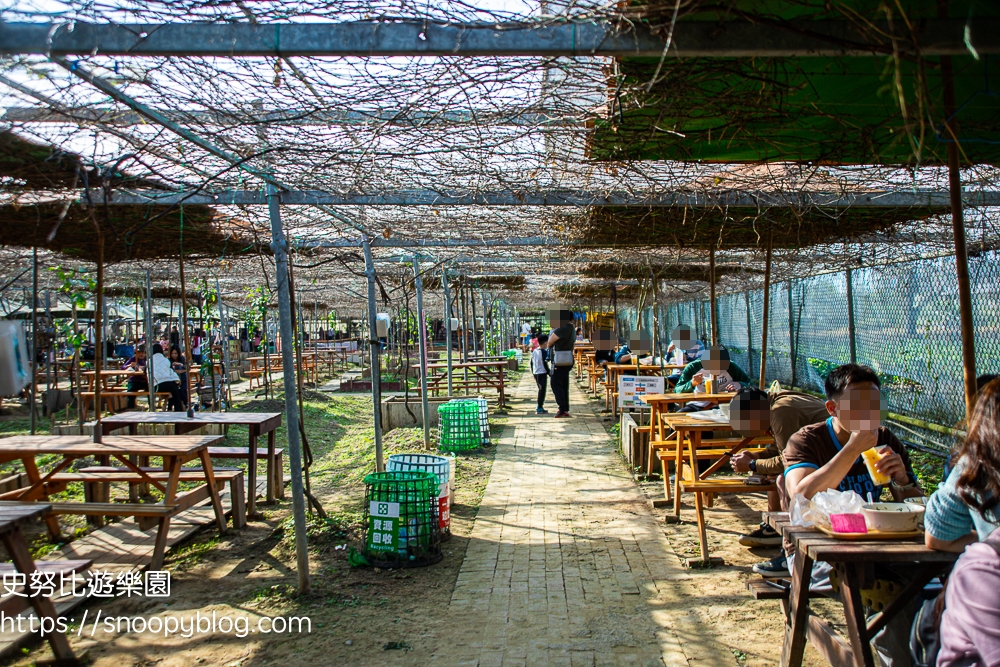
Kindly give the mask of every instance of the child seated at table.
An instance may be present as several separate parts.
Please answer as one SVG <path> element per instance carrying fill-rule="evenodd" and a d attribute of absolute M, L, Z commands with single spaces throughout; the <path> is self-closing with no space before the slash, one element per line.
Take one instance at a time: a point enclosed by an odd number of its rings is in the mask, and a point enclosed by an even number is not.
<path fill-rule="evenodd" d="M 547 334 L 538 334 L 536 339 L 538 346 L 531 352 L 531 368 L 538 388 L 536 414 L 547 414 L 548 412 L 543 406 L 546 395 L 546 391 L 549 373 L 549 369 L 547 359 L 547 352 L 544 348 L 549 338 Z"/>

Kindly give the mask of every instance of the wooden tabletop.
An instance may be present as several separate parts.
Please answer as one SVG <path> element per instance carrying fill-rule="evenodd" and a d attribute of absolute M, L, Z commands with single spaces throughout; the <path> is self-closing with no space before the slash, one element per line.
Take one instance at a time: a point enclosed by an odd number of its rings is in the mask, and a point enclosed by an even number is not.
<path fill-rule="evenodd" d="M 464 362 L 452 362 L 452 368 L 471 368 L 480 367 L 484 368 L 489 367 L 506 366 L 508 361 L 504 360 L 505 361 L 486 361 Z M 435 363 L 426 365 L 428 369 L 442 369 L 447 368 L 448 364 L 446 363 Z M 420 368 L 420 364 L 414 364 L 412 368 Z"/>
<path fill-rule="evenodd" d="M 9 533 L 24 523 L 42 518 L 50 512 L 52 505 L 41 503 L 27 503 L 12 501 L 0 501 L 0 534 Z"/>
<path fill-rule="evenodd" d="M 102 422 L 107 425 L 154 424 L 223 424 L 238 425 L 261 424 L 275 418 L 281 419 L 281 413 L 231 412 L 195 412 L 193 417 L 189 418 L 186 412 L 126 412 L 102 418 Z"/>
<path fill-rule="evenodd" d="M 635 371 L 637 367 L 635 364 L 623 364 L 607 363 L 606 368 L 610 371 Z M 661 366 L 653 364 L 642 364 L 638 366 L 640 371 L 650 371 L 661 372 Z"/>
<path fill-rule="evenodd" d="M 184 436 L 104 436 L 101 443 L 94 443 L 89 435 L 34 436 L 23 435 L 0 438 L 0 457 L 5 459 L 20 458 L 25 455 L 56 454 L 80 456 L 121 454 L 126 455 L 153 456 L 193 454 L 203 448 L 217 443 L 223 440 L 224 436 L 218 435 Z"/>
<path fill-rule="evenodd" d="M 766 517 L 768 522 L 792 541 L 798 550 L 804 551 L 815 560 L 829 562 L 950 562 L 956 560 L 960 554 L 929 549 L 925 545 L 923 537 L 908 538 L 895 540 L 877 539 L 865 540 L 844 540 L 831 537 L 812 527 L 793 526 L 789 522 L 788 513 L 768 513 Z"/>
<path fill-rule="evenodd" d="M 127 369 L 119 369 L 115 370 L 104 370 L 100 371 L 102 376 L 109 376 L 132 375 L 139 374 L 144 375 L 146 371 Z M 89 376 L 91 377 L 95 375 L 96 371 L 91 370 L 87 371 L 83 371 L 82 375 L 86 377 Z"/>
<path fill-rule="evenodd" d="M 714 394 L 686 392 L 688 393 L 654 394 L 647 394 L 642 397 L 646 402 L 677 403 L 684 403 L 696 401 L 719 402 L 730 402 L 737 392 L 713 393 Z"/>
<path fill-rule="evenodd" d="M 713 425 L 717 426 L 721 425 L 729 427 L 729 420 L 707 418 L 703 416 L 692 416 L 692 413 L 665 413 L 660 417 L 670 424 L 678 424 L 686 428 L 691 425 Z"/>

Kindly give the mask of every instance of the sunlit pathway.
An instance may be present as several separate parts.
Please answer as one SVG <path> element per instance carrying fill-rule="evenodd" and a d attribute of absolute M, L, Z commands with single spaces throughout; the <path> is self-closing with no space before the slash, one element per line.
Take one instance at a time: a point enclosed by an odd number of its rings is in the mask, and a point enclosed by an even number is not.
<path fill-rule="evenodd" d="M 736 665 L 732 653 L 714 642 L 711 628 L 700 627 L 690 607 L 689 577 L 670 548 L 660 526 L 622 466 L 603 427 L 586 400 L 574 385 L 570 420 L 534 414 L 534 381 L 527 374 L 516 389 L 512 422 L 498 446 L 497 455 L 447 616 L 463 636 L 444 643 L 437 655 L 446 664 L 491 666 L 531 665 Z"/>

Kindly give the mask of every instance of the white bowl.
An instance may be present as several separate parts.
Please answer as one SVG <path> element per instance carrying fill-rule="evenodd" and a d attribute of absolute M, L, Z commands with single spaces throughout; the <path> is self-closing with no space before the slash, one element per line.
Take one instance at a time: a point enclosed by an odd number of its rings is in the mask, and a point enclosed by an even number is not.
<path fill-rule="evenodd" d="M 910 503 L 874 503 L 862 505 L 862 511 L 869 529 L 885 532 L 908 532 L 917 530 L 925 509 L 923 506 Z"/>
<path fill-rule="evenodd" d="M 925 507 L 928 501 L 928 497 L 924 496 L 917 497 L 905 498 L 903 502 L 909 504 L 918 506 Z"/>

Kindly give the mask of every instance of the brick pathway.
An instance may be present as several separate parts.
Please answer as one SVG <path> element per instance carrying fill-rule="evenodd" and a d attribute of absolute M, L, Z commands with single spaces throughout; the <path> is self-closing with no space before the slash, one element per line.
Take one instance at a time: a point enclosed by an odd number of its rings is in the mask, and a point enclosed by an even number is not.
<path fill-rule="evenodd" d="M 514 392 L 513 415 L 501 441 L 447 616 L 464 636 L 444 643 L 435 656 L 443 664 L 505 667 L 509 665 L 669 665 L 737 665 L 732 652 L 714 640 L 712 628 L 702 626 L 691 607 L 695 600 L 691 578 L 672 551 L 657 521 L 618 459 L 606 431 L 575 384 L 571 383 L 571 419 L 534 414 L 534 380 L 526 374 Z"/>

